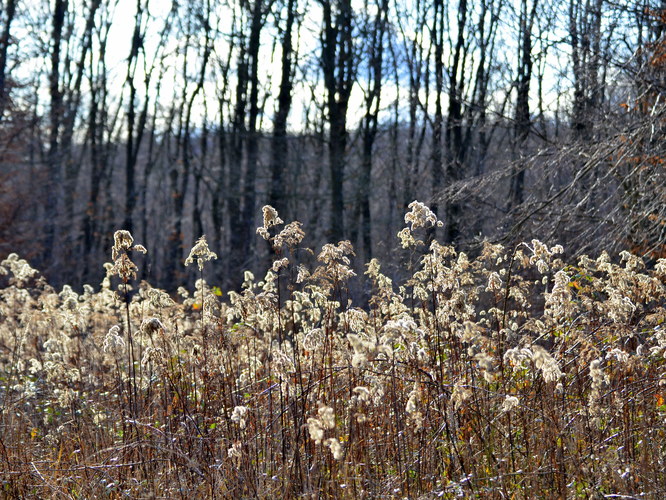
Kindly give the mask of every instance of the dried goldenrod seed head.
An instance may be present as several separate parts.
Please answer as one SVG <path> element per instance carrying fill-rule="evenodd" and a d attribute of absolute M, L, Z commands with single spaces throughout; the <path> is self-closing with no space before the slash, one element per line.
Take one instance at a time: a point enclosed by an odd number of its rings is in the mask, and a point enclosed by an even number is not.
<path fill-rule="evenodd" d="M 242 451 L 241 453 L 242 446 L 241 442 L 237 442 L 239 441 L 233 443 L 231 447 L 227 450 L 227 454 L 229 458 L 234 459 L 240 459 L 242 456 Z"/>
<path fill-rule="evenodd" d="M 286 268 L 289 264 L 289 259 L 287 258 L 283 258 L 277 260 L 273 262 L 272 267 L 272 271 L 276 273 L 278 273 L 282 268 Z"/>
<path fill-rule="evenodd" d="M 125 230 L 119 230 L 114 233 L 114 248 L 118 250 L 124 249 L 125 250 L 129 250 L 134 242 L 133 238 L 129 231 Z"/>
<path fill-rule="evenodd" d="M 509 412 L 515 408 L 519 405 L 519 400 L 516 396 L 507 395 L 500 409 L 504 412 Z"/>
<path fill-rule="evenodd" d="M 196 262 L 200 271 L 202 271 L 206 261 L 217 259 L 217 255 L 209 249 L 206 240 L 205 235 L 202 235 L 191 250 L 189 255 L 185 261 L 185 267 Z"/>
<path fill-rule="evenodd" d="M 280 248 L 284 246 L 290 248 L 294 248 L 298 246 L 304 238 L 305 234 L 301 227 L 302 223 L 295 221 L 290 223 L 279 233 L 274 237 L 274 248 Z"/>
<path fill-rule="evenodd" d="M 330 449 L 334 459 L 337 460 L 341 460 L 343 457 L 343 449 L 341 444 L 339 440 L 335 438 L 329 438 L 323 443 Z"/>
<path fill-rule="evenodd" d="M 233 411 L 232 416 L 230 417 L 232 421 L 238 424 L 241 429 L 245 429 L 246 425 L 248 409 L 246 406 L 236 406 Z"/>
<path fill-rule="evenodd" d="M 308 431 L 310 435 L 311 439 L 317 443 L 319 443 L 323 440 L 324 434 L 324 429 L 320 420 L 316 418 L 311 417 L 307 419 Z"/>
<path fill-rule="evenodd" d="M 280 218 L 276 209 L 269 205 L 265 205 L 262 209 L 263 219 L 263 227 L 266 229 L 283 223 L 283 220 Z"/>
<path fill-rule="evenodd" d="M 120 277 L 124 281 L 128 281 L 133 278 L 136 278 L 136 272 L 138 271 L 138 267 L 131 261 L 127 254 L 123 253 L 115 258 L 112 266 L 107 269 L 107 276 L 110 277 L 116 275 Z"/>
<path fill-rule="evenodd" d="M 141 332 L 145 334 L 150 336 L 155 333 L 162 332 L 166 331 L 166 328 L 158 318 L 152 317 L 154 318 L 149 318 L 144 320 L 141 325 Z"/>
<path fill-rule="evenodd" d="M 123 230 L 119 230 L 114 233 L 114 244 L 112 248 L 112 256 L 113 264 L 110 266 L 104 265 L 107 271 L 107 278 L 115 275 L 119 276 L 124 282 L 136 277 L 137 267 L 131 260 L 128 255 L 129 250 L 133 250 L 146 254 L 145 246 L 139 245 L 132 246 L 134 240 L 129 231 Z"/>
<path fill-rule="evenodd" d="M 410 229 L 413 231 L 415 228 L 442 227 L 443 223 L 437 219 L 437 217 L 432 210 L 424 204 L 415 200 L 408 205 L 410 212 L 407 213 L 404 218 L 405 222 L 411 225 Z"/>

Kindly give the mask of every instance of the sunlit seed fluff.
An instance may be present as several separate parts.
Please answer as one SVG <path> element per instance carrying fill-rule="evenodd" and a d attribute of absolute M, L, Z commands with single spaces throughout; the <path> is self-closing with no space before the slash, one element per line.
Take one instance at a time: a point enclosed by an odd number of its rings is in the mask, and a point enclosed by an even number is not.
<path fill-rule="evenodd" d="M 141 367 L 146 367 L 152 364 L 157 363 L 161 363 L 165 358 L 164 352 L 161 348 L 157 348 L 149 346 L 145 348 L 141 362 Z"/>
<path fill-rule="evenodd" d="M 329 447 L 333 456 L 334 460 L 341 460 L 343 457 L 343 449 L 341 443 L 335 438 L 329 438 L 323 443 Z"/>
<path fill-rule="evenodd" d="M 108 332 L 104 339 L 102 348 L 104 352 L 113 352 L 121 350 L 125 347 L 125 342 L 121 335 L 121 330 L 118 325 L 114 325 Z"/>
<path fill-rule="evenodd" d="M 436 226 L 441 228 L 444 224 L 440 221 L 439 221 L 433 211 L 424 204 L 416 200 L 407 205 L 410 210 L 405 216 L 404 219 L 406 223 L 411 225 L 410 229 L 413 230 L 420 227 L 423 228 Z"/>
<path fill-rule="evenodd" d="M 232 421 L 238 424 L 241 429 L 244 429 L 246 426 L 246 421 L 248 410 L 247 406 L 236 406 L 233 411 L 231 418 Z"/>
<path fill-rule="evenodd" d="M 307 421 L 308 429 L 311 439 L 317 443 L 319 443 L 323 440 L 324 434 L 324 428 L 320 420 L 316 418 L 310 417 Z"/>
<path fill-rule="evenodd" d="M 533 346 L 533 355 L 532 360 L 534 363 L 536 368 L 541 370 L 542 375 L 545 382 L 549 382 L 558 381 L 563 375 L 556 360 L 543 348 L 539 346 Z"/>
<path fill-rule="evenodd" d="M 590 364 L 589 369 L 589 374 L 592 381 L 593 388 L 598 388 L 603 386 L 609 382 L 609 377 L 605 373 L 602 367 L 603 360 L 598 358 L 593 360 Z"/>
<path fill-rule="evenodd" d="M 269 205 L 265 205 L 262 209 L 263 219 L 263 227 L 268 228 L 277 225 L 282 224 L 283 220 L 280 218 L 276 209 Z"/>
<path fill-rule="evenodd" d="M 505 399 L 502 404 L 501 411 L 505 412 L 509 412 L 515 408 L 519 405 L 519 399 L 515 396 L 507 395 Z"/>
<path fill-rule="evenodd" d="M 411 414 L 416 413 L 419 399 L 421 394 L 419 387 L 415 383 L 415 386 L 409 394 L 405 409 L 406 413 Z"/>
<path fill-rule="evenodd" d="M 356 395 L 358 401 L 361 402 L 365 402 L 369 401 L 370 397 L 370 390 L 366 387 L 362 386 L 358 386 L 354 388 L 352 392 Z"/>
<path fill-rule="evenodd" d="M 643 269 L 645 266 L 643 259 L 625 250 L 619 253 L 621 258 L 625 263 L 625 269 L 629 271 L 637 271 Z"/>
<path fill-rule="evenodd" d="M 114 261 L 122 250 L 126 251 L 130 249 L 132 245 L 134 240 L 130 232 L 125 230 L 119 230 L 114 233 L 114 243 L 112 251 L 112 257 Z"/>
<path fill-rule="evenodd" d="M 655 265 L 654 268 L 657 274 L 666 275 L 666 258 L 660 258 Z"/>
<path fill-rule="evenodd" d="M 196 262 L 200 271 L 202 271 L 206 261 L 217 259 L 217 255 L 209 249 L 205 235 L 202 235 L 197 241 L 191 250 L 190 253 L 185 261 L 185 266 L 188 266 Z"/>
<path fill-rule="evenodd" d="M 324 429 L 331 429 L 335 428 L 335 417 L 333 408 L 321 405 L 318 411 L 319 418 Z"/>
<path fill-rule="evenodd" d="M 493 272 L 489 275 L 488 284 L 485 291 L 497 291 L 502 289 L 503 282 L 498 273 Z"/>
<path fill-rule="evenodd" d="M 140 328 L 141 332 L 149 336 L 151 336 L 156 333 L 164 333 L 166 329 L 162 323 L 158 318 L 151 318 L 145 319 L 142 323 Z"/>
<path fill-rule="evenodd" d="M 309 272 L 304 266 L 299 264 L 297 268 L 297 273 L 296 282 L 298 283 L 302 283 L 310 277 L 310 273 Z"/>
<path fill-rule="evenodd" d="M 415 246 L 417 242 L 414 238 L 409 228 L 405 228 L 397 233 L 397 237 L 399 238 L 401 246 L 404 249 L 408 248 L 411 246 Z"/>
<path fill-rule="evenodd" d="M 242 444 L 238 441 L 233 443 L 231 447 L 227 450 L 227 456 L 232 459 L 240 459 L 242 456 L 241 450 L 242 448 Z"/>
<path fill-rule="evenodd" d="M 301 228 L 302 223 L 295 221 L 290 223 L 279 233 L 275 237 L 273 242 L 274 248 L 280 248 L 284 246 L 291 248 L 296 248 L 304 238 L 305 234 Z"/>
<path fill-rule="evenodd" d="M 271 268 L 274 273 L 279 273 L 280 269 L 286 268 L 289 264 L 289 259 L 287 258 L 284 258 L 274 261 Z"/>
<path fill-rule="evenodd" d="M 468 389 L 462 386 L 456 385 L 453 390 L 451 394 L 451 400 L 453 403 L 456 410 L 466 401 L 472 396 L 472 392 Z"/>
<path fill-rule="evenodd" d="M 621 364 L 627 363 L 629 359 L 629 354 L 621 349 L 615 348 L 606 354 L 606 359 L 609 360 L 613 359 L 617 360 Z"/>

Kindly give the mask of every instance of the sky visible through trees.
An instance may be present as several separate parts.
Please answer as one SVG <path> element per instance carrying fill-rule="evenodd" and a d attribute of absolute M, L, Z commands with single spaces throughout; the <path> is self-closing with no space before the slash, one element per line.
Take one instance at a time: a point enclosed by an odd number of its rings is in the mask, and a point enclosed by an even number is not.
<path fill-rule="evenodd" d="M 114 230 L 127 229 L 150 250 L 142 278 L 167 288 L 187 277 L 182 262 L 188 249 L 203 233 L 219 256 L 212 281 L 226 289 L 239 286 L 244 269 L 261 269 L 270 250 L 255 234 L 264 204 L 275 205 L 284 221 L 301 220 L 308 235 L 307 247 L 348 239 L 354 245 L 358 270 L 375 255 L 393 263 L 399 258 L 397 234 L 410 201 L 425 201 L 445 224 L 429 236 L 474 254 L 485 240 L 513 244 L 536 237 L 563 245 L 571 254 L 628 249 L 651 259 L 664 256 L 665 225 L 663 160 L 665 5 L 660 1 L 611 2 L 606 0 L 271 0 L 175 2 L 148 0 L 1 0 L 0 15 L 0 257 L 16 252 L 44 271 L 53 284 L 100 283 Z"/>

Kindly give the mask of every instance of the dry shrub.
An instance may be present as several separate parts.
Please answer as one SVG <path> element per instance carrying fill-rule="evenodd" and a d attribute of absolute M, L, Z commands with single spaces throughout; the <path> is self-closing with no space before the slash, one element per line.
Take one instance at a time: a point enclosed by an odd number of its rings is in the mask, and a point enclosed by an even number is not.
<path fill-rule="evenodd" d="M 367 265 L 369 303 L 355 306 L 348 297 L 353 249 L 348 242 L 325 245 L 310 269 L 296 259 L 303 234 L 298 223 L 285 225 L 268 206 L 258 233 L 274 246 L 275 262 L 260 281 L 247 272 L 242 291 L 224 293 L 204 280 L 206 261 L 215 257 L 202 238 L 187 261 L 197 262 L 201 274 L 194 291 L 184 290 L 175 298 L 145 283 L 135 283 L 130 251 L 138 248 L 129 235 L 119 232 L 108 271 L 123 278 L 116 291 L 107 277 L 98 291 L 52 290 L 26 262 L 13 255 L 0 264 L 0 343 L 0 473 L 3 495 L 29 498 L 359 497 L 601 498 L 605 495 L 657 498 L 666 496 L 664 383 L 666 260 L 647 270 L 641 259 L 624 251 L 616 262 L 607 255 L 565 263 L 562 249 L 534 241 L 511 248 L 488 244 L 474 261 L 450 247 L 422 241 L 439 222 L 424 205 L 412 203 L 400 240 L 414 267 L 405 283 L 394 284 L 375 259 Z"/>

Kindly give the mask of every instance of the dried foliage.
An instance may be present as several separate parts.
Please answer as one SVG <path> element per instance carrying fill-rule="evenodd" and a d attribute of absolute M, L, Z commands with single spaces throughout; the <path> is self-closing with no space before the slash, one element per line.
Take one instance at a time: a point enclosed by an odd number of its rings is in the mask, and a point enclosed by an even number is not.
<path fill-rule="evenodd" d="M 281 219 L 268 208 L 260 234 L 274 245 L 275 263 L 259 282 L 248 272 L 241 293 L 224 293 L 203 280 L 205 259 L 213 255 L 201 239 L 193 255 L 202 273 L 193 292 L 181 288 L 178 300 L 144 282 L 132 286 L 131 235 L 118 232 L 113 257 L 129 270 L 116 292 L 107 276 L 98 292 L 87 286 L 81 296 L 67 286 L 57 293 L 26 262 L 13 255 L 0 263 L 0 474 L 3 495 L 25 498 L 241 498 L 495 497 L 586 498 L 623 495 L 656 498 L 666 495 L 665 333 L 666 259 L 647 269 L 641 258 L 624 251 L 616 261 L 607 254 L 566 263 L 561 246 L 550 247 L 536 240 L 511 248 L 487 244 L 476 260 L 434 240 L 426 247 L 428 229 L 439 223 L 426 206 L 413 202 L 401 235 L 410 277 L 398 285 L 382 273 L 378 260 L 368 262 L 366 275 L 373 292 L 361 308 L 348 300 L 353 250 L 348 242 L 325 245 L 312 269 L 295 258 L 303 233 L 295 222 L 280 231 Z"/>

